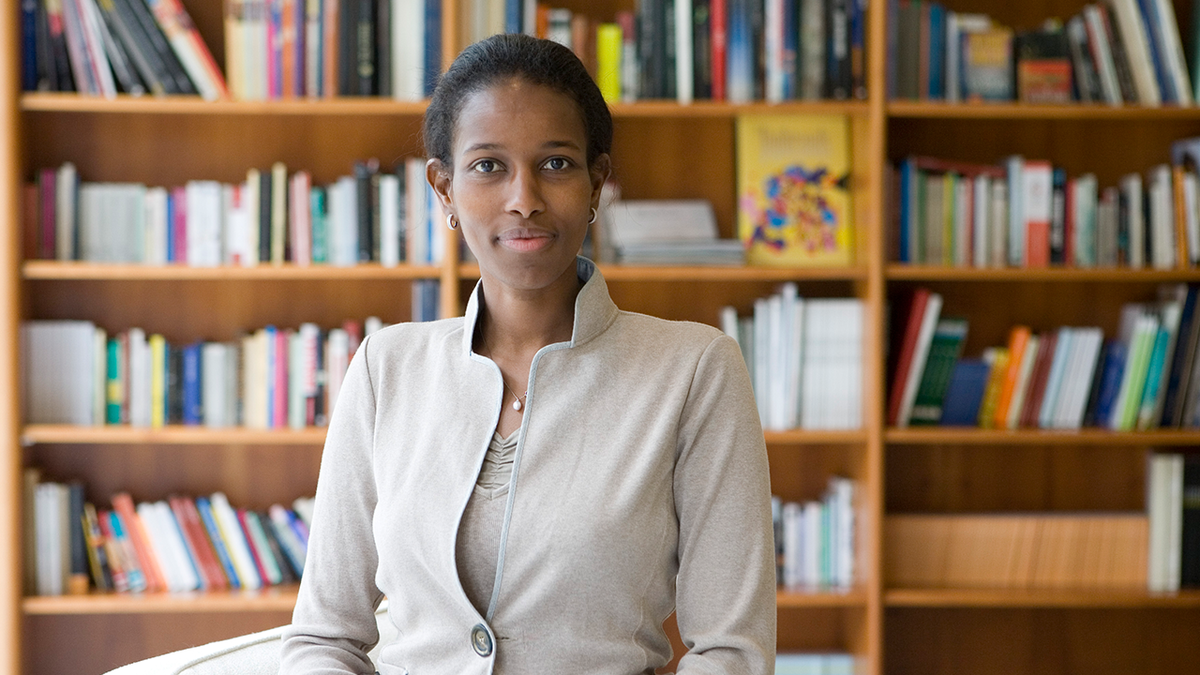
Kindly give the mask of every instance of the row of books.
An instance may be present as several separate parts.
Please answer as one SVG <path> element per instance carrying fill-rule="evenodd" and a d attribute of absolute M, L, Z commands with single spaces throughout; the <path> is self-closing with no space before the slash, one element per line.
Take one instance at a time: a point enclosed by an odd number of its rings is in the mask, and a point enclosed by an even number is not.
<path fill-rule="evenodd" d="M 136 502 L 127 491 L 112 495 L 110 508 L 100 508 L 86 499 L 84 484 L 78 481 L 62 482 L 42 480 L 40 469 L 32 467 L 25 470 L 25 581 L 27 594 L 46 595 L 81 594 L 91 589 L 117 593 L 209 591 L 227 589 L 252 589 L 297 582 L 303 574 L 313 499 L 302 496 L 288 507 L 277 503 L 263 510 L 234 507 L 222 492 L 194 498 L 180 496 Z"/>
<path fill-rule="evenodd" d="M 431 95 L 442 67 L 442 0 L 234 0 L 225 4 L 225 63 L 231 96 L 238 99 L 255 100 L 304 97 L 373 96 L 416 101 Z"/>
<path fill-rule="evenodd" d="M 685 104 L 699 98 L 731 102 L 866 98 L 865 53 L 866 2 L 859 0 L 640 0 L 633 12 L 618 12 L 614 22 L 598 26 L 595 35 L 597 81 L 608 100 L 675 99 Z M 554 9 L 549 11 L 546 37 L 564 39 L 575 35 L 569 10 Z M 555 32 L 555 23 L 567 29 Z"/>
<path fill-rule="evenodd" d="M 1117 334 L 1106 340 L 1100 327 L 1062 327 L 1038 332 L 1023 324 L 1012 327 L 1006 345 L 987 348 L 981 358 L 961 358 L 968 320 L 941 316 L 942 296 L 927 289 L 916 289 L 906 308 L 897 339 L 889 398 L 888 423 L 899 427 L 934 424 L 1007 429 L 1023 428 L 1078 429 L 1085 425 L 1122 431 L 1164 428 L 1195 428 L 1200 426 L 1200 361 L 1195 358 L 1200 339 L 1199 285 L 1162 286 L 1157 301 L 1123 305 Z"/>
<path fill-rule="evenodd" d="M 835 476 L 830 478 L 825 494 L 820 499 L 803 502 L 785 501 L 778 496 L 772 496 L 772 509 L 774 526 L 778 585 L 788 589 L 849 589 L 854 585 L 857 573 L 854 532 L 856 525 L 854 510 L 857 485 L 852 479 Z"/>
<path fill-rule="evenodd" d="M 819 653 L 777 652 L 775 663 L 774 675 L 854 675 L 857 671 L 855 658 L 852 654 L 842 653 Z"/>
<path fill-rule="evenodd" d="M 619 200 L 619 188 L 609 188 L 616 183 L 611 181 L 600 198 L 598 261 L 632 265 L 711 265 L 740 266 L 746 263 L 746 251 L 740 239 L 720 239 L 715 214 L 708 200 Z"/>
<path fill-rule="evenodd" d="M 440 261 L 445 247 L 440 203 L 425 179 L 423 159 L 411 158 L 399 162 L 393 171 L 382 170 L 377 160 L 356 161 L 351 175 L 345 175 L 328 184 L 315 184 L 309 171 L 290 172 L 282 162 L 276 162 L 270 170 L 248 169 L 245 182 L 223 183 L 212 180 L 192 180 L 181 186 L 151 188 L 142 183 L 82 182 L 72 162 L 38 171 L 36 182 L 25 186 L 26 255 L 33 258 L 156 265 L 177 264 L 202 267 L 226 265 L 250 266 L 262 263 L 347 266 L 374 261 L 388 267 L 407 262 L 420 264 Z"/>
<path fill-rule="evenodd" d="M 983 588 L 1027 589 L 1106 588 L 1146 588 L 1147 579 L 1148 521 L 1145 513 L 1121 514 L 1029 514 L 985 513 L 981 514 L 894 514 L 884 518 L 884 568 L 887 585 L 898 587 Z"/>
<path fill-rule="evenodd" d="M 1173 142 L 1170 163 L 1156 164 L 1143 175 L 1135 171 L 1122 176 L 1118 185 L 1101 188 L 1094 173 L 1071 177 L 1047 160 L 1011 156 L 997 164 L 981 164 L 914 155 L 898 162 L 892 177 L 894 258 L 902 263 L 967 267 L 1045 267 L 1167 269 L 1200 265 L 1200 139 L 1191 138 Z"/>
<path fill-rule="evenodd" d="M 20 4 L 22 35 L 22 83 L 25 90 L 76 91 L 84 94 L 114 97 L 119 91 L 133 94 L 197 94 L 210 100 L 229 96 L 224 77 L 180 0 L 23 0 Z"/>
<path fill-rule="evenodd" d="M 801 298 L 796 283 L 789 282 L 782 285 L 778 293 L 755 301 L 752 316 L 739 317 L 736 308 L 729 306 L 722 309 L 720 319 L 722 330 L 738 341 L 750 372 L 761 421 L 765 429 L 860 429 L 863 422 L 862 400 L 864 307 L 858 298 Z"/>
<path fill-rule="evenodd" d="M 1152 453 L 1148 460 L 1147 475 L 1148 555 L 1148 589 L 1153 592 L 1172 592 L 1184 588 L 1200 588 L 1200 454 Z"/>
<path fill-rule="evenodd" d="M 363 336 L 383 327 L 383 323 L 374 317 L 363 324 L 347 321 L 340 327 L 324 330 L 309 322 L 295 329 L 267 326 L 230 341 L 201 341 L 173 345 L 162 336 L 136 328 L 111 334 L 88 321 L 30 321 L 22 327 L 23 394 L 26 421 L 32 424 L 112 425 L 127 424 L 142 428 L 159 428 L 171 423 L 219 428 L 238 426 L 261 429 L 324 426 L 334 407 L 349 363 Z"/>
<path fill-rule="evenodd" d="M 1188 74 L 1192 71 L 1184 52 L 1174 8 L 1171 2 L 1156 0 L 1106 0 L 1086 5 L 1064 24 L 1053 18 L 1037 29 L 1017 30 L 999 24 L 986 14 L 952 11 L 942 3 L 925 0 L 900 0 L 892 4 L 890 13 L 889 88 L 891 97 L 926 100 L 978 100 L 999 101 L 1018 100 L 1029 103 L 1067 103 L 1073 101 L 1152 106 L 1193 104 L 1197 83 Z"/>

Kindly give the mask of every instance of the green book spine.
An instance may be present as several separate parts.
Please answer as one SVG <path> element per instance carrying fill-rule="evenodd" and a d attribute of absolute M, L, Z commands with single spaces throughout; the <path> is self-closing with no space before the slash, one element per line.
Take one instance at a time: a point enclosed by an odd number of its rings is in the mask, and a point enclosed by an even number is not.
<path fill-rule="evenodd" d="M 960 357 L 967 332 L 968 323 L 966 319 L 949 317 L 939 320 L 932 338 L 924 372 L 919 384 L 910 420 L 911 425 L 936 425 L 940 420 L 945 396 L 954 367 Z"/>
<path fill-rule="evenodd" d="M 121 356 L 120 343 L 116 338 L 108 339 L 106 344 L 107 360 L 106 373 L 107 377 L 105 417 L 106 424 L 119 424 L 121 420 L 121 405 L 123 397 L 122 385 L 120 376 L 121 372 Z"/>
<path fill-rule="evenodd" d="M 328 222 L 326 200 L 326 191 L 324 187 L 314 186 L 311 191 L 310 197 L 311 211 L 312 245 L 311 255 L 313 264 L 323 264 L 328 262 L 327 226 Z"/>

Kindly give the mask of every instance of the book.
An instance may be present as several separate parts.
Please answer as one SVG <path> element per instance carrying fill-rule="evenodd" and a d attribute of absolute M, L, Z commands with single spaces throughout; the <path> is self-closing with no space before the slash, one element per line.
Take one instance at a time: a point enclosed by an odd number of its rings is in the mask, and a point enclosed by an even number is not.
<path fill-rule="evenodd" d="M 968 323 L 967 319 L 956 317 L 939 318 L 935 327 L 924 369 L 917 391 L 910 420 L 911 425 L 931 425 L 939 423 L 942 419 L 943 405 L 956 364 L 961 354 L 967 333 Z"/>
<path fill-rule="evenodd" d="M 1024 31 L 1016 33 L 1013 40 L 1013 49 L 1016 61 L 1017 97 L 1021 102 L 1037 104 L 1062 104 L 1072 101 L 1072 72 L 1069 47 L 1065 31 L 1061 27 L 1047 30 Z"/>
<path fill-rule="evenodd" d="M 849 130 L 847 118 L 836 115 L 756 115 L 738 117 L 736 122 L 737 152 L 738 236 L 746 246 L 748 264 L 784 266 L 848 265 L 853 262 L 854 233 L 850 179 Z"/>
<path fill-rule="evenodd" d="M 211 53 L 196 29 L 189 15 L 179 0 L 129 0 L 132 2 L 143 1 L 147 3 L 153 13 L 154 17 L 180 62 L 200 94 L 206 101 L 229 97 L 224 77 L 218 68 Z"/>
<path fill-rule="evenodd" d="M 1008 101 L 1014 98 L 1012 70 L 1014 33 L 1011 28 L 995 26 L 989 30 L 964 34 L 962 41 L 963 96 L 966 101 Z"/>
<path fill-rule="evenodd" d="M 961 359 L 956 362 L 946 389 L 941 417 L 938 423 L 943 426 L 977 426 L 979 410 L 992 366 L 986 359 Z"/>
<path fill-rule="evenodd" d="M 903 332 L 895 332 L 897 347 L 888 351 L 896 355 L 894 364 L 890 370 L 892 374 L 891 386 L 889 390 L 887 424 L 894 427 L 899 423 L 905 388 L 913 361 L 913 356 L 917 348 L 921 328 L 928 303 L 932 294 L 928 289 L 917 288 L 908 302 L 906 313 L 892 324 L 898 328 L 903 326 Z"/>

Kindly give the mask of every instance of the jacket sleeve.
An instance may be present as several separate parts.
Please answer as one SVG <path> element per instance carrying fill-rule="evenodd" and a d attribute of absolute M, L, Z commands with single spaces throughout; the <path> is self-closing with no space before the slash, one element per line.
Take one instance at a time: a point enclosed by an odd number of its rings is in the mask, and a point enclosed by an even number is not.
<path fill-rule="evenodd" d="M 768 462 L 764 438 L 747 370 L 736 342 L 724 334 L 710 343 L 700 358 L 680 421 L 678 456 L 673 479 L 679 529 L 676 613 L 681 636 L 689 651 L 679 662 L 678 675 L 737 673 L 756 675 L 774 672 L 776 621 L 775 567 Z"/>
<path fill-rule="evenodd" d="M 377 497 L 373 466 L 376 405 L 369 367 L 368 353 L 370 338 L 362 342 L 349 366 L 331 418 L 321 462 L 305 568 L 291 625 L 284 629 L 280 675 L 374 674 L 375 669 L 366 654 L 379 639 L 374 610 L 383 598 L 375 583 L 378 558 L 371 525 Z"/>

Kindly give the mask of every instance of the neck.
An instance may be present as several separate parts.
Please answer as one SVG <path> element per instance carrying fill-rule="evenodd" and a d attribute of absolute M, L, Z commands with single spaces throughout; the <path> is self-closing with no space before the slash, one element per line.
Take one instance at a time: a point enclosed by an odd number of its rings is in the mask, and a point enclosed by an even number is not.
<path fill-rule="evenodd" d="M 483 279 L 482 300 L 477 330 L 481 347 L 494 359 L 498 354 L 503 356 L 532 355 L 546 345 L 570 340 L 573 331 L 575 299 L 582 285 L 572 273 L 563 283 L 535 291 L 517 291 L 500 284 L 489 284 L 487 278 Z"/>

